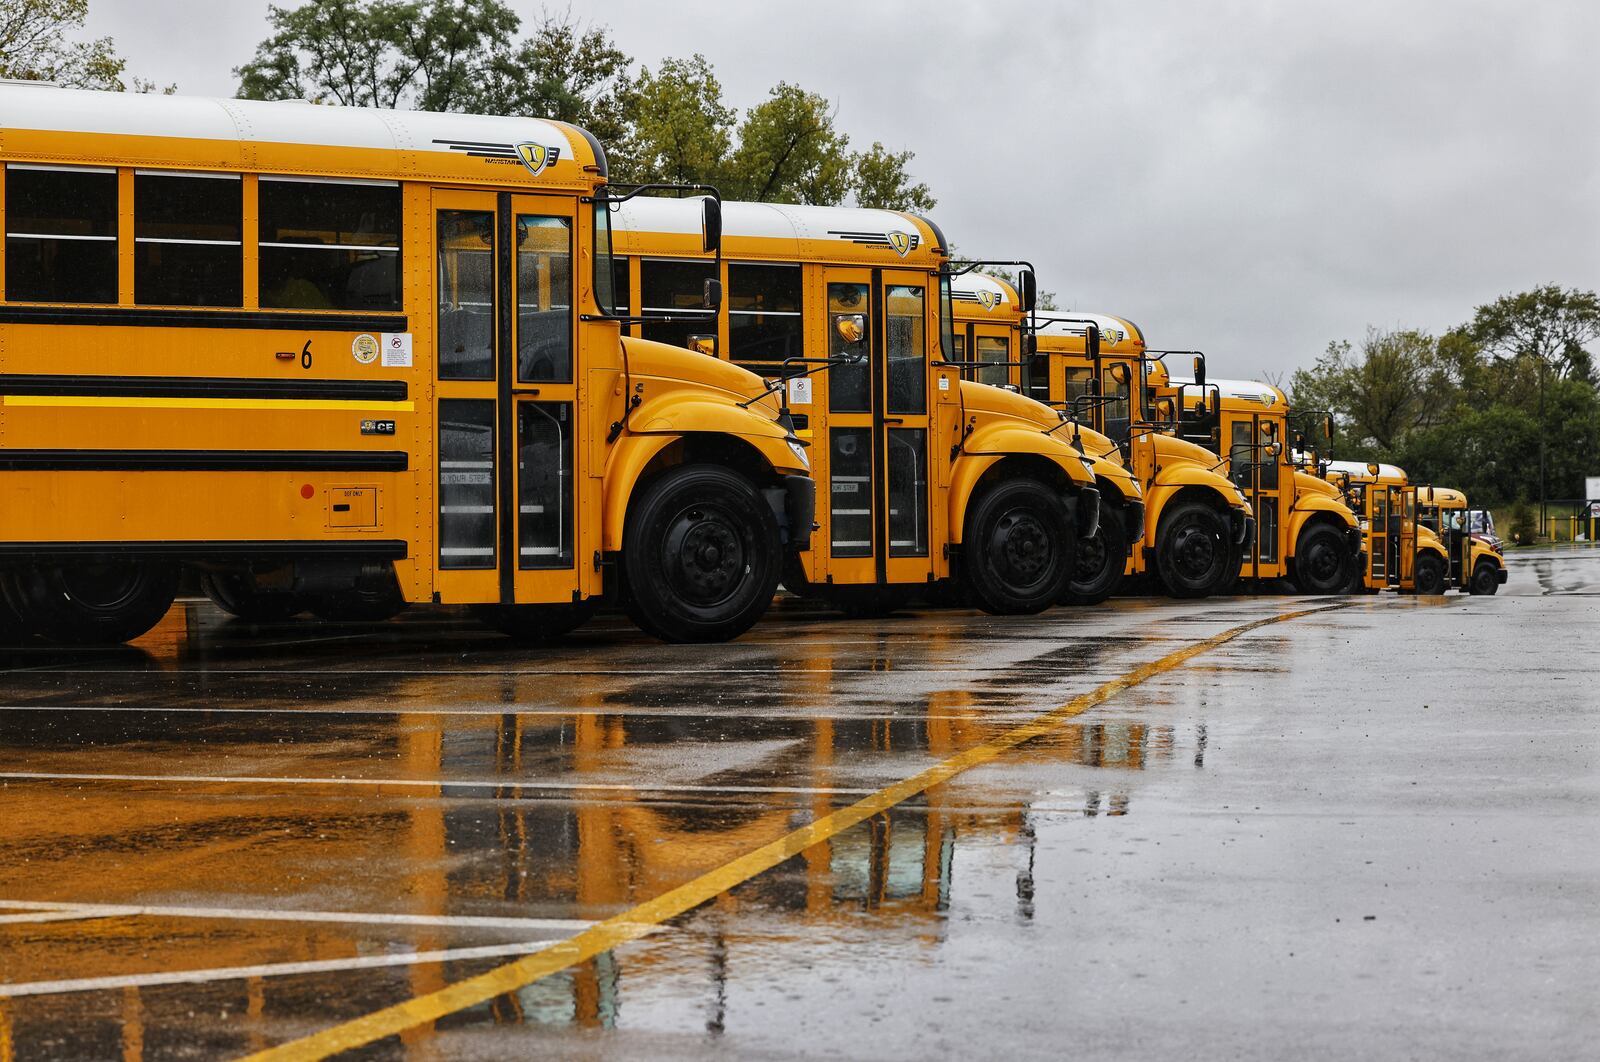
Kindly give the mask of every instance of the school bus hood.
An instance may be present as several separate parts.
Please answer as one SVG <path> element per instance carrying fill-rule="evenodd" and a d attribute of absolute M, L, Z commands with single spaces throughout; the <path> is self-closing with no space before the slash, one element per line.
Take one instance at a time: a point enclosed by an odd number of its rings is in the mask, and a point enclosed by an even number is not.
<path fill-rule="evenodd" d="M 959 381 L 962 402 L 968 414 L 976 412 L 1012 417 L 1043 429 L 1051 428 L 1063 423 L 1057 412 L 1033 399 L 1003 388 L 971 381 Z M 1058 434 L 1066 439 L 1071 428 L 1062 428 Z"/>
<path fill-rule="evenodd" d="M 1151 436 L 1158 462 L 1164 464 L 1178 462 L 1196 464 L 1206 468 L 1220 468 L 1219 459 L 1216 455 L 1196 444 L 1170 435 L 1156 433 Z"/>
<path fill-rule="evenodd" d="M 1294 473 L 1295 488 L 1297 493 L 1322 495 L 1330 499 L 1342 501 L 1339 490 L 1332 484 L 1318 477 L 1296 469 Z"/>
<path fill-rule="evenodd" d="M 741 402 L 754 398 L 766 389 L 765 381 L 755 374 L 737 365 L 680 347 L 648 340 L 624 338 L 622 342 L 627 355 L 626 364 L 635 387 L 642 383 L 646 389 L 639 396 L 648 403 L 657 391 L 677 385 L 687 390 L 722 392 L 722 397 Z M 776 424 L 778 411 L 777 396 L 769 396 L 750 405 L 750 411 L 761 419 Z"/>

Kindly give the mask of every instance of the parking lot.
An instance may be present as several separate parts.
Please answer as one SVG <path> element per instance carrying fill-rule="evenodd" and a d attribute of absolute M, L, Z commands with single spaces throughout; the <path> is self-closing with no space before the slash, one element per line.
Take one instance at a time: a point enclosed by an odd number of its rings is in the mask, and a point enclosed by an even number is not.
<path fill-rule="evenodd" d="M 1020 620 L 935 610 L 850 622 L 785 603 L 737 643 L 666 647 L 605 616 L 555 648 L 520 648 L 447 610 L 417 608 L 379 627 L 300 621 L 252 628 L 191 600 L 132 648 L 71 652 L 39 648 L 0 655 L 0 1059 L 228 1057 L 275 1048 L 294 1059 L 361 1045 L 370 1057 L 928 1057 L 1572 1057 L 1589 1053 L 1600 1018 L 1600 951 L 1592 927 L 1600 890 L 1600 551 L 1516 552 L 1498 597 L 1127 599 Z"/>

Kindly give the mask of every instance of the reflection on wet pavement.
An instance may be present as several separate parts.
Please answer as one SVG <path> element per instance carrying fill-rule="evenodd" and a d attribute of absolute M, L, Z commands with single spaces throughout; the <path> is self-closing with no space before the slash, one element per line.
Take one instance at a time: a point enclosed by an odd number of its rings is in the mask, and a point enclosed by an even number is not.
<path fill-rule="evenodd" d="M 220 1057 L 258 1050 L 465 978 L 612 917 L 1177 648 L 1248 621 L 1308 606 L 1302 599 L 1238 598 L 1189 604 L 1144 598 L 1008 621 L 957 611 L 848 622 L 789 608 L 727 647 L 662 647 L 605 618 L 557 648 L 520 649 L 444 610 L 419 610 L 374 629 L 303 621 L 251 628 L 187 602 L 136 647 L 113 651 L 15 651 L 0 656 L 0 1059 Z M 1316 1053 L 1359 1026 L 1392 1054 L 1414 1043 L 1407 1018 L 1441 1009 L 1471 1020 L 1428 1041 L 1446 1053 L 1491 1012 L 1505 1044 L 1536 1026 L 1543 1048 L 1593 1022 L 1594 948 L 1572 946 L 1597 895 L 1592 794 L 1596 651 L 1550 660 L 1551 631 L 1596 624 L 1581 598 L 1402 600 L 1387 596 L 1260 630 L 1124 693 L 1036 741 L 811 848 L 636 942 L 370 1049 L 376 1057 L 508 1057 L 542 1051 L 650 1056 L 1058 1054 L 1064 1028 L 1086 1054 Z M 1509 949 L 1572 976 L 1570 992 L 1474 981 L 1474 964 Z M 1532 886 L 1549 899 L 1537 924 L 1483 921 Z M 1572 687 L 1533 703 L 1505 660 Z M 1552 578 L 1600 583 L 1600 563 L 1555 557 Z M 1291 1037 L 1291 1019 L 1310 1012 L 1328 1039 Z M 1546 847 L 1544 821 L 1561 822 L 1566 844 Z"/>

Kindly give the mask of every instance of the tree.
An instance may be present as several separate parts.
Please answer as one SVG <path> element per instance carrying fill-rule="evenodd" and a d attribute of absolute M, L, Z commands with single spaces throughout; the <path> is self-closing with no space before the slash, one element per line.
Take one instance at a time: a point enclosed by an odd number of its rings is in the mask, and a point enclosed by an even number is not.
<path fill-rule="evenodd" d="M 858 206 L 928 214 L 937 204 L 927 183 L 913 182 L 905 167 L 915 157 L 912 151 L 893 152 L 886 149 L 882 143 L 875 141 L 868 151 L 856 154 L 852 160 L 851 175 L 855 200 Z"/>
<path fill-rule="evenodd" d="M 481 111 L 485 86 L 497 84 L 492 72 L 506 64 L 520 21 L 514 12 L 496 0 L 312 0 L 297 8 L 269 7 L 269 22 L 276 32 L 258 46 L 254 59 L 234 71 L 240 79 L 239 96 L 252 99 L 302 99 L 365 107 Z"/>
<path fill-rule="evenodd" d="M 1600 338 L 1600 299 L 1594 291 L 1565 290 L 1552 283 L 1526 292 L 1503 296 L 1492 303 L 1478 307 L 1464 331 L 1492 358 L 1530 357 L 1558 376 L 1594 383 L 1594 360 L 1588 347 Z"/>
<path fill-rule="evenodd" d="M 655 72 L 644 67 L 622 100 L 632 126 L 626 141 L 627 164 L 615 177 L 625 183 L 716 183 L 730 151 L 735 112 L 722 103 L 721 86 L 705 56 L 697 54 L 688 59 L 664 59 Z"/>
<path fill-rule="evenodd" d="M 84 42 L 72 42 L 68 36 L 82 29 L 88 12 L 88 0 L 10 0 L 0 7 L 0 77 L 55 82 L 69 87 L 121 91 L 127 87 L 122 79 L 127 63 L 115 53 L 110 37 Z"/>
<path fill-rule="evenodd" d="M 614 45 L 606 28 L 580 23 L 567 12 L 558 15 L 545 11 L 533 34 L 510 53 L 495 57 L 488 71 L 488 81 L 482 89 L 484 111 L 489 113 L 536 115 L 581 126 L 594 134 L 606 148 L 613 161 L 629 130 L 623 100 L 628 88 L 632 59 Z"/>
<path fill-rule="evenodd" d="M 842 202 L 850 189 L 851 159 L 847 151 L 848 137 L 834 128 L 834 114 L 826 98 L 782 81 L 769 92 L 769 99 L 748 111 L 738 130 L 738 146 L 726 166 L 724 196 L 752 201 L 833 205 Z"/>
<path fill-rule="evenodd" d="M 1333 410 L 1350 442 L 1392 452 L 1410 432 L 1432 426 L 1455 405 L 1455 385 L 1448 362 L 1439 354 L 1439 342 L 1426 333 L 1415 330 L 1384 331 L 1370 327 L 1357 357 L 1348 341 L 1332 341 L 1313 368 L 1296 370 L 1291 380 L 1290 398 L 1296 408 Z"/>

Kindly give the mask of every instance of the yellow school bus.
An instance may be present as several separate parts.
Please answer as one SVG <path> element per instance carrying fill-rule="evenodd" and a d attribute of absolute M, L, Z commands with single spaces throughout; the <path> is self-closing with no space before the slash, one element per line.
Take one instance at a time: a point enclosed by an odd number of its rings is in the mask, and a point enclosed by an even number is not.
<path fill-rule="evenodd" d="M 1170 595 L 1183 598 L 1202 597 L 1221 592 L 1233 584 L 1253 519 L 1249 504 L 1238 488 L 1217 470 L 1218 458 L 1199 446 L 1166 433 L 1167 425 L 1158 423 L 1147 376 L 1157 364 L 1149 355 L 1142 332 L 1126 319 L 1097 314 L 1053 312 L 1035 319 L 1033 333 L 1014 370 L 1014 383 L 1026 393 L 1064 410 L 1077 409 L 1086 423 L 1108 439 L 1142 489 L 1144 503 L 1142 535 L 1128 558 L 1125 575 L 1152 574 Z"/>
<path fill-rule="evenodd" d="M 1304 594 L 1352 593 L 1360 579 L 1362 538 L 1357 518 L 1334 485 L 1302 469 L 1292 435 L 1290 406 L 1284 392 L 1269 384 L 1245 380 L 1211 379 L 1215 416 L 1207 420 L 1215 434 L 1211 449 L 1226 461 L 1229 476 L 1248 498 L 1256 517 L 1252 539 L 1248 541 L 1238 577 L 1254 583 L 1285 578 Z M 1192 388 L 1192 382 L 1171 380 L 1157 395 L 1174 399 Z"/>
<path fill-rule="evenodd" d="M 82 91 L 12 83 L 0 87 L 0 219 L 5 236 L 0 308 L 0 574 L 8 626 L 62 642 L 124 641 L 150 629 L 171 603 L 182 565 L 198 569 L 219 605 L 249 617 L 323 603 L 328 612 L 382 614 L 405 602 L 466 603 L 512 634 L 545 637 L 581 623 L 604 594 L 621 598 L 643 629 L 669 640 L 725 640 L 748 628 L 769 604 L 787 552 L 805 546 L 815 498 L 804 452 L 757 375 L 668 345 L 622 336 L 614 312 L 605 152 L 585 130 L 542 120 Z M 714 205 L 703 208 L 709 244 L 716 230 Z"/>
<path fill-rule="evenodd" d="M 1080 420 L 1062 431 L 1073 444 L 1089 460 L 1101 498 L 1100 522 L 1094 536 L 1079 540 L 1076 564 L 1064 602 L 1072 604 L 1095 604 L 1111 596 L 1118 588 L 1135 544 L 1144 538 L 1144 509 L 1142 488 L 1124 464 L 1122 453 L 1113 442 Z M 1020 390 L 1028 365 L 1022 353 L 1030 321 L 1015 287 L 1006 280 L 973 271 L 955 277 L 952 284 L 955 360 L 962 364 L 965 378 Z M 1030 396 L 1048 403 L 1047 392 Z"/>
<path fill-rule="evenodd" d="M 1508 578 L 1502 544 L 1495 533 L 1492 515 L 1486 510 L 1470 509 L 1465 493 L 1449 488 L 1412 484 L 1403 468 L 1389 464 L 1331 460 L 1324 465 L 1327 480 L 1344 491 L 1358 515 L 1367 537 L 1368 563 L 1365 586 L 1370 589 L 1392 588 L 1426 594 L 1442 594 L 1453 588 L 1475 595 L 1493 595 Z"/>
<path fill-rule="evenodd" d="M 790 556 L 783 583 L 790 589 L 851 613 L 881 613 L 899 607 L 918 594 L 944 600 L 951 588 L 993 613 L 1035 612 L 1058 602 L 1072 573 L 1076 540 L 1095 531 L 1099 506 L 1093 473 L 1066 437 L 1060 416 L 1018 393 L 962 380 L 952 349 L 947 243 L 937 227 L 922 217 L 892 211 L 751 203 L 724 204 L 721 263 L 703 253 L 693 202 L 638 198 L 619 208 L 614 219 L 618 291 L 626 291 L 636 334 L 700 351 L 708 366 L 727 361 L 768 375 L 809 455 L 822 494 L 810 550 Z M 726 296 L 716 314 L 695 314 L 706 283 L 719 283 Z"/>

